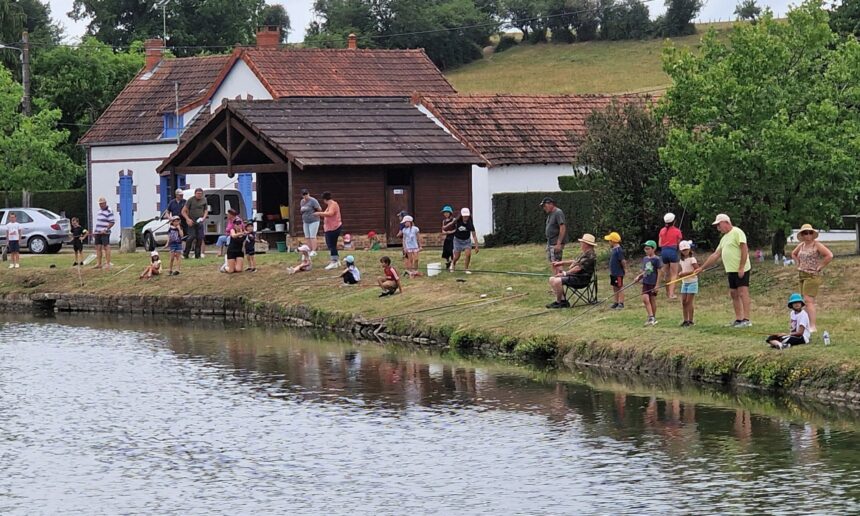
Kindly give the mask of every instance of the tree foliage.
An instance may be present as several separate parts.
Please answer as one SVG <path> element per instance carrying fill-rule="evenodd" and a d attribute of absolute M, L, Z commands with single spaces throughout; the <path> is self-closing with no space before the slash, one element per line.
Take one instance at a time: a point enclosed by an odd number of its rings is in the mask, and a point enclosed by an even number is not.
<path fill-rule="evenodd" d="M 0 67 L 0 191 L 16 191 L 24 189 L 33 189 L 35 184 L 41 189 L 61 189 L 69 187 L 82 170 L 65 154 L 57 148 L 68 139 L 68 132 L 55 128 L 61 116 L 60 110 L 37 106 L 36 114 L 27 118 L 18 111 L 22 94 L 21 86 L 14 81 L 9 71 Z"/>
<path fill-rule="evenodd" d="M 834 31 L 844 35 L 853 35 L 860 38 L 860 0 L 843 0 L 831 11 L 830 22 L 831 27 Z"/>
<path fill-rule="evenodd" d="M 655 21 L 655 34 L 659 36 L 671 37 L 695 34 L 695 27 L 693 21 L 701 9 L 703 4 L 703 0 L 665 0 L 666 12 Z"/>
<path fill-rule="evenodd" d="M 669 187 L 671 170 L 660 162 L 659 150 L 666 142 L 666 127 L 645 104 L 631 103 L 613 103 L 604 110 L 595 111 L 588 119 L 586 136 L 581 143 L 577 173 L 573 184 L 565 188 L 590 190 L 594 196 L 595 224 L 599 231 L 619 231 L 626 247 L 637 250 L 641 242 L 655 237 L 661 226 L 663 214 L 678 207 Z"/>
<path fill-rule="evenodd" d="M 853 38 L 841 42 L 828 26 L 828 17 L 819 0 L 809 0 L 790 12 L 786 23 L 776 22 L 768 11 L 756 25 L 737 25 L 726 42 L 719 41 L 713 33 L 704 38 L 700 53 L 669 47 L 664 54 L 664 68 L 674 83 L 665 96 L 661 112 L 673 126 L 660 156 L 676 174 L 670 186 L 685 207 L 700 213 L 728 212 L 757 243 L 772 235 L 779 242 L 783 230 L 805 222 L 821 227 L 837 222 L 845 209 L 855 209 L 860 185 L 857 164 L 860 157 L 860 85 L 860 44 Z"/>
<path fill-rule="evenodd" d="M 762 12 L 762 8 L 757 4 L 757 0 L 742 0 L 736 7 L 734 11 L 735 16 L 740 20 L 746 20 L 755 23 L 758 19 Z"/>
<path fill-rule="evenodd" d="M 286 44 L 291 27 L 289 16 L 285 8 L 280 4 L 273 5 L 266 5 L 263 9 L 260 15 L 260 25 L 268 27 L 279 27 L 281 32 L 281 42 Z"/>
<path fill-rule="evenodd" d="M 267 9 L 264 0 L 75 0 L 69 16 L 76 20 L 89 20 L 87 33 L 114 47 L 128 47 L 133 41 L 162 36 L 165 13 L 167 29 L 167 45 L 174 48 L 177 55 L 196 54 L 207 48 L 218 50 L 238 44 L 250 44 L 254 42 L 257 28 L 263 25 L 264 16 L 275 16 L 271 8 Z"/>
<path fill-rule="evenodd" d="M 621 2 L 614 0 L 602 0 L 600 14 L 600 39 L 609 40 L 642 39 L 651 36 L 651 21 L 648 7 L 639 0 L 625 0 Z"/>

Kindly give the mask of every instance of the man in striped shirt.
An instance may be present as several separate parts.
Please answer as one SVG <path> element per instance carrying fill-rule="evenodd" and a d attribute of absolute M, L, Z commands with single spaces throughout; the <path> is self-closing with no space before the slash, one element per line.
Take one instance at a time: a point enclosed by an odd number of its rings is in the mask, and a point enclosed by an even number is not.
<path fill-rule="evenodd" d="M 115 223 L 115 216 L 108 206 L 106 199 L 103 197 L 98 198 L 99 210 L 96 216 L 96 224 L 93 232 L 97 258 L 96 270 L 103 268 L 103 254 L 105 260 L 104 267 L 109 269 L 111 265 L 111 253 L 110 240 L 111 230 Z"/>

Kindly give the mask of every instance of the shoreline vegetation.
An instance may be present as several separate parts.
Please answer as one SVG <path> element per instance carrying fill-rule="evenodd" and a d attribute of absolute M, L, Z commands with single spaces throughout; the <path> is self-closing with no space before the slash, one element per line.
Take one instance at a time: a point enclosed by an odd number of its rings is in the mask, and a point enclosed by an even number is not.
<path fill-rule="evenodd" d="M 319 254 L 312 272 L 289 275 L 284 270 L 295 261 L 295 254 L 271 253 L 259 256 L 258 272 L 227 275 L 217 273 L 221 259 L 184 260 L 181 275 L 142 281 L 136 278 L 147 262 L 147 253 L 115 254 L 111 271 L 71 268 L 72 255 L 23 256 L 21 269 L 0 271 L 0 311 L 30 311 L 35 303 L 50 301 L 59 310 L 215 316 L 347 331 L 360 338 L 409 343 L 444 353 L 548 366 L 564 364 L 597 367 L 657 377 L 687 378 L 702 382 L 744 386 L 816 397 L 829 402 L 860 403 L 860 257 L 844 255 L 849 246 L 834 248 L 838 256 L 828 268 L 820 296 L 819 331 L 810 344 L 776 352 L 763 343 L 765 334 L 785 330 L 788 318 L 785 300 L 797 287 L 797 270 L 768 262 L 754 262 L 751 282 L 753 328 L 728 328 L 733 316 L 721 268 L 703 275 L 696 303 L 696 327 L 681 328 L 681 301 L 658 297 L 657 327 L 644 328 L 645 313 L 635 289 L 629 289 L 624 311 L 608 310 L 610 304 L 547 311 L 549 270 L 541 245 L 483 249 L 473 260 L 474 274 L 444 272 L 438 276 L 404 279 L 404 293 L 380 299 L 374 279 L 380 275 L 379 258 L 387 253 L 401 271 L 400 249 L 353 252 L 363 277 L 363 286 L 342 287 L 335 271 L 321 270 L 328 257 Z M 609 297 L 606 245 L 598 247 L 599 300 Z M 423 251 L 422 264 L 437 262 L 437 249 Z M 825 347 L 820 334 L 829 331 L 833 344 Z M 567 258 L 577 251 L 568 246 Z"/>

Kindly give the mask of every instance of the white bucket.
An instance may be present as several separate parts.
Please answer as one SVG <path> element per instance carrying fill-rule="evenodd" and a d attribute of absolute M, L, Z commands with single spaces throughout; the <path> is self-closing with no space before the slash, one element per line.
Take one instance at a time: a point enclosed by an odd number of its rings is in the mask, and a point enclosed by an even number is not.
<path fill-rule="evenodd" d="M 285 232 L 286 225 L 282 223 L 275 225 L 275 230 L 278 232 Z"/>
<path fill-rule="evenodd" d="M 427 276 L 432 277 L 438 275 L 442 270 L 442 264 L 437 262 L 438 263 L 427 263 Z"/>

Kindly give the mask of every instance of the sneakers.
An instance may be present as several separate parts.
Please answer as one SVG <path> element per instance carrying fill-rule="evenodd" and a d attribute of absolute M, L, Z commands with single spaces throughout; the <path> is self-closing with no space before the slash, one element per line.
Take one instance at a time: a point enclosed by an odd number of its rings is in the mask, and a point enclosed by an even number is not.
<path fill-rule="evenodd" d="M 313 257 L 317 256 L 317 252 L 315 251 L 310 251 L 309 253 L 309 257 Z"/>
<path fill-rule="evenodd" d="M 396 289 L 391 289 L 387 290 L 383 290 L 383 292 L 377 297 L 384 297 L 393 295 L 396 293 Z"/>
<path fill-rule="evenodd" d="M 610 309 L 617 309 L 618 305 L 617 301 L 616 303 L 613 303 L 610 307 Z"/>
<path fill-rule="evenodd" d="M 569 308 L 570 306 L 569 302 L 567 300 L 563 300 L 561 301 L 556 301 L 552 303 L 546 305 L 546 307 L 550 309 L 554 309 Z"/>
<path fill-rule="evenodd" d="M 689 327 L 694 326 L 695 323 L 693 321 L 685 320 L 679 325 L 682 327 Z"/>
<path fill-rule="evenodd" d="M 738 320 L 734 321 L 731 325 L 731 327 L 736 328 L 747 328 L 752 327 L 752 322 L 747 319 L 743 319 L 745 320 Z"/>
<path fill-rule="evenodd" d="M 644 325 L 647 326 L 654 326 L 658 324 L 658 322 L 654 316 L 651 316 L 650 318 L 649 316 Z"/>
<path fill-rule="evenodd" d="M 10 269 L 14 269 L 15 268 L 15 264 L 11 264 L 7 267 Z"/>
<path fill-rule="evenodd" d="M 176 276 L 180 274 L 180 271 L 170 271 L 169 275 L 172 276 Z"/>
<path fill-rule="evenodd" d="M 340 262 L 338 261 L 331 261 L 328 265 L 324 267 L 324 270 L 332 270 L 340 267 Z"/>
<path fill-rule="evenodd" d="M 620 310 L 624 309 L 624 304 L 622 303 L 613 303 L 610 307 L 610 309 L 615 310 Z"/>
<path fill-rule="evenodd" d="M 791 346 L 792 345 L 788 342 L 784 341 L 778 341 L 780 342 L 772 343 L 774 342 L 769 343 L 770 347 L 774 349 L 780 350 L 784 350 L 790 348 Z"/>

